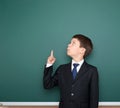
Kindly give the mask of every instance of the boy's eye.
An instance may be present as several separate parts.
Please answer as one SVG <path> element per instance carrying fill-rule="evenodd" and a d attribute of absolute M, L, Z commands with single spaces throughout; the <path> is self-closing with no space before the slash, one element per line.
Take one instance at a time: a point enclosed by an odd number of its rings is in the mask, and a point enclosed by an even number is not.
<path fill-rule="evenodd" d="M 72 42 L 73 45 L 75 45 L 75 42 Z"/>

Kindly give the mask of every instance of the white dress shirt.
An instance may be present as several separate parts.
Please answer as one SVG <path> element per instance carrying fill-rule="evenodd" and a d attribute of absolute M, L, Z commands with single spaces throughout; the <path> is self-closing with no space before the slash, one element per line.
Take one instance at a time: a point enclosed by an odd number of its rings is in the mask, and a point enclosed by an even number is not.
<path fill-rule="evenodd" d="M 80 62 L 76 62 L 73 60 L 72 59 L 71 67 L 71 71 L 72 71 L 74 67 L 73 64 L 75 63 L 79 64 L 77 67 L 77 71 L 78 73 L 84 61 L 84 60 L 83 58 Z"/>

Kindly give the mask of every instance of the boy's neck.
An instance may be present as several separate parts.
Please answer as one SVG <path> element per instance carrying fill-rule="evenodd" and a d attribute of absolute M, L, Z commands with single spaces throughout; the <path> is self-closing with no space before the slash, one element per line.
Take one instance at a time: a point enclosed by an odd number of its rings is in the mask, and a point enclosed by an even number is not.
<path fill-rule="evenodd" d="M 75 62 L 79 62 L 84 59 L 83 57 L 80 57 L 76 58 L 72 58 Z"/>

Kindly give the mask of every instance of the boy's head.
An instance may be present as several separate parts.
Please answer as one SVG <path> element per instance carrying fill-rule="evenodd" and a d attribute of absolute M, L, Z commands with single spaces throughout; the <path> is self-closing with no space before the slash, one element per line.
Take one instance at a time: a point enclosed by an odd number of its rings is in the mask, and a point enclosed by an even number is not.
<path fill-rule="evenodd" d="M 73 36 L 71 41 L 69 45 L 68 46 L 67 50 L 67 54 L 73 58 L 79 57 L 80 56 L 84 58 L 90 54 L 93 48 L 93 45 L 91 40 L 87 37 L 81 34 L 77 34 Z"/>

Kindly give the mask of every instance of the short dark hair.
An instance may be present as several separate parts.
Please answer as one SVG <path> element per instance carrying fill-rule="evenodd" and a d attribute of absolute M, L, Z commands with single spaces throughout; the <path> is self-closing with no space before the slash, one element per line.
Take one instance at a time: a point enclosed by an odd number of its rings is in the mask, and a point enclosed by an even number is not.
<path fill-rule="evenodd" d="M 92 51 L 93 49 L 93 45 L 91 39 L 84 35 L 80 34 L 77 34 L 75 35 L 71 38 L 75 38 L 78 39 L 80 43 L 80 47 L 82 47 L 86 49 L 85 53 L 84 58 L 89 55 Z"/>

